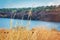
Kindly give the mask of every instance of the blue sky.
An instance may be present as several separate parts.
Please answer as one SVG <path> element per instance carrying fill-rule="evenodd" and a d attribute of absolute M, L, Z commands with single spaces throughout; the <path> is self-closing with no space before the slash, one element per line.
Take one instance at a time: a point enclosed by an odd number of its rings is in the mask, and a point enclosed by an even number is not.
<path fill-rule="evenodd" d="M 59 5 L 60 4 L 60 0 L 0 0 L 0 8 L 19 8 L 26 7 L 30 7 L 34 6 L 33 7 L 41 6 L 45 6 L 49 5 L 47 6 L 54 5 Z"/>

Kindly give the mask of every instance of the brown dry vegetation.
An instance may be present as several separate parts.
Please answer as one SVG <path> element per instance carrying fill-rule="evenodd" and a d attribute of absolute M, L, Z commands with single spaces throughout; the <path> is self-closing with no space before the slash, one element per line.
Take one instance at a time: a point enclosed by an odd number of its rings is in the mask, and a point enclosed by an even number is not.
<path fill-rule="evenodd" d="M 17 29 L 12 29 L 8 30 L 4 29 L 0 29 L 0 40 L 60 40 L 60 31 L 54 30 L 55 29 L 49 30 L 37 28 L 33 28 L 32 30 L 28 30 L 19 28 Z"/>

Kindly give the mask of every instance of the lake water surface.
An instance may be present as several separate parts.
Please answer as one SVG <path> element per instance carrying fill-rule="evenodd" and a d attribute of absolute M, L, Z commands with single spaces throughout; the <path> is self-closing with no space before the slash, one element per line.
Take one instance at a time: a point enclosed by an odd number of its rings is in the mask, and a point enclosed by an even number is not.
<path fill-rule="evenodd" d="M 54 27 L 58 30 L 60 30 L 60 22 L 51 22 L 39 21 L 32 21 L 31 19 L 30 24 L 30 28 L 32 28 L 37 26 L 41 27 L 39 26 L 44 26 L 48 28 L 54 28 Z M 8 28 L 9 30 L 10 26 L 10 21 L 11 19 L 5 18 L 0 18 L 0 28 Z M 24 25 L 22 26 L 27 26 L 28 20 L 22 20 L 16 19 L 12 19 L 12 24 L 14 28 L 14 26 L 19 26 Z M 18 23 L 18 24 L 17 25 L 17 23 Z"/>

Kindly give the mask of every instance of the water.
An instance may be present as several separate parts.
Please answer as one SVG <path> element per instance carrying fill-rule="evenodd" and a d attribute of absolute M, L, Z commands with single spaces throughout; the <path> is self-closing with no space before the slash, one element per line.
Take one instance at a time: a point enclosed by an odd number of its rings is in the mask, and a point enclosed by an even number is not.
<path fill-rule="evenodd" d="M 48 28 L 54 28 L 54 27 L 58 30 L 60 30 L 60 22 L 51 22 L 39 21 L 31 21 L 30 24 L 30 28 L 32 28 L 37 26 L 41 27 L 39 26 L 44 26 Z M 9 29 L 10 27 L 10 19 L 6 18 L 0 18 L 0 28 L 5 28 Z M 22 26 L 20 25 L 27 26 L 27 24 L 28 20 L 23 20 L 16 19 L 12 19 L 13 23 L 12 22 L 13 27 L 18 26 Z M 18 24 L 16 24 L 17 21 Z M 22 20 L 22 24 L 21 23 Z"/>

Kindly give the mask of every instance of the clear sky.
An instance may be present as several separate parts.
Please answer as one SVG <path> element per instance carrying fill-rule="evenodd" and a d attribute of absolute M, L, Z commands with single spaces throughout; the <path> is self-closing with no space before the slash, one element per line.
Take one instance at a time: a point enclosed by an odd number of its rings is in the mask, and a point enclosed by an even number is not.
<path fill-rule="evenodd" d="M 0 0 L 0 8 L 15 8 L 28 7 L 32 7 L 33 4 L 33 7 L 41 6 L 45 6 L 49 5 L 47 6 L 54 5 L 59 5 L 60 4 L 60 0 Z"/>

